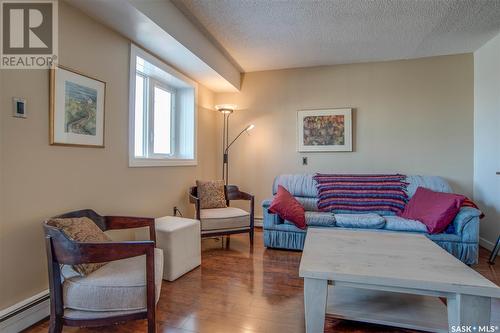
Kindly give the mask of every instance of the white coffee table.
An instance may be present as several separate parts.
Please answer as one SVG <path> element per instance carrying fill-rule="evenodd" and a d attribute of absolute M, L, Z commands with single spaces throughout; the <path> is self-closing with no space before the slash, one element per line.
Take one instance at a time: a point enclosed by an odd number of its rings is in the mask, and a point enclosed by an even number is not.
<path fill-rule="evenodd" d="M 338 318 L 434 332 L 448 332 L 455 326 L 469 325 L 479 331 L 479 327 L 491 326 L 491 298 L 500 298 L 500 288 L 448 253 L 423 235 L 418 234 L 335 229 L 309 228 L 300 265 L 300 276 L 304 278 L 304 290 L 306 333 L 324 332 L 325 312 Z M 448 307 L 437 297 L 446 297 Z"/>

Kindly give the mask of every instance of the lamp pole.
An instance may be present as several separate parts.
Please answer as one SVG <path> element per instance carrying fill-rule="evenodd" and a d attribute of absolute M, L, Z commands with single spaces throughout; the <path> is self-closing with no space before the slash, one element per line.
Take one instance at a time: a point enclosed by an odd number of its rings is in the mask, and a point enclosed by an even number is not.
<path fill-rule="evenodd" d="M 225 180 L 226 187 L 228 184 L 228 156 L 227 151 L 229 147 L 228 146 L 229 136 L 228 138 L 229 128 L 229 118 L 232 113 L 232 110 L 228 110 L 231 112 L 223 112 L 224 119 L 223 130 L 223 162 L 222 175 L 222 179 Z"/>
<path fill-rule="evenodd" d="M 223 175 L 227 187 L 228 184 L 228 155 L 229 149 L 237 140 L 244 132 L 248 132 L 254 128 L 254 124 L 250 124 L 241 131 L 227 146 L 224 151 L 223 158 L 223 167 L 225 164 L 225 176 Z"/>
<path fill-rule="evenodd" d="M 229 158 L 228 153 L 231 146 L 245 131 L 248 132 L 255 127 L 253 124 L 249 125 L 244 129 L 229 143 L 229 116 L 233 113 L 237 106 L 232 104 L 224 104 L 222 105 L 216 105 L 215 108 L 223 114 L 223 157 L 222 174 L 222 178 L 225 182 L 226 187 L 228 184 L 228 180 Z"/>

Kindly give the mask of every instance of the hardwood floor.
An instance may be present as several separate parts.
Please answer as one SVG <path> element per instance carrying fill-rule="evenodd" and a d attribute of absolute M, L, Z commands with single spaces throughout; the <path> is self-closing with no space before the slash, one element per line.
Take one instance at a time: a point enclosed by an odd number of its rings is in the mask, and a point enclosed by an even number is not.
<path fill-rule="evenodd" d="M 256 233 L 254 251 L 249 248 L 248 235 L 231 236 L 230 249 L 222 248 L 220 240 L 208 239 L 203 241 L 202 266 L 190 272 L 174 282 L 163 282 L 160 300 L 158 304 L 157 319 L 158 332 L 163 333 L 214 332 L 220 333 L 255 332 L 304 332 L 303 293 L 303 281 L 298 275 L 301 252 L 264 249 L 262 239 L 262 233 L 259 229 Z M 327 318 L 325 325 L 325 332 L 413 332 L 413 331 Z M 146 332 L 146 321 L 136 321 L 114 326 L 90 329 L 65 327 L 63 332 Z M 489 252 L 481 248 L 480 255 L 480 263 L 473 268 L 500 286 L 500 262 L 493 266 L 487 264 Z M 49 321 L 45 320 L 24 331 L 32 333 L 47 332 Z M 500 302 L 495 302 L 492 314 L 496 323 L 500 323 Z"/>

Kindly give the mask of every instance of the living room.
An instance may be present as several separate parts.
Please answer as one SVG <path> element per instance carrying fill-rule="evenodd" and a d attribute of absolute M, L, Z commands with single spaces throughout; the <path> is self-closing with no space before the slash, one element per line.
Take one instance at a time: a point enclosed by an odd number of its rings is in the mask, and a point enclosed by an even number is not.
<path fill-rule="evenodd" d="M 500 234 L 498 135 L 500 72 L 500 1 L 303 1 L 175 0 L 75 0 L 19 2 L 3 0 L 2 5 L 2 36 L 0 146 L 0 332 L 59 332 L 376 332 L 455 331 L 484 328 L 495 333 L 500 325 L 500 276 L 494 253 Z M 162 250 L 163 261 L 145 274 L 141 264 L 143 291 L 139 313 L 110 314 L 96 309 L 81 317 L 70 319 L 67 281 L 60 267 L 80 264 L 84 255 L 60 256 L 76 246 L 71 236 L 44 221 L 87 208 L 100 215 L 86 215 L 115 243 L 134 241 Z M 355 210 L 319 207 L 331 197 L 322 197 L 321 175 L 331 182 L 377 182 L 377 191 L 402 191 L 403 206 L 393 206 L 398 198 L 390 197 L 383 209 L 359 210 L 359 203 L 348 202 Z M 202 185 L 218 185 L 214 193 L 222 193 L 221 208 L 245 213 L 233 217 L 230 227 L 213 227 L 227 222 L 218 215 L 210 219 L 206 208 L 217 195 L 202 196 Z M 51 65 L 23 62 L 42 51 L 11 51 L 33 42 L 51 46 Z M 382 293 L 384 302 L 354 307 L 354 296 L 341 288 Z M 441 199 L 454 203 L 454 214 L 444 211 L 431 227 L 426 220 Z M 156 93 L 169 97 L 170 118 L 155 118 L 155 106 L 165 102 Z M 109 262 L 88 275 L 104 273 L 115 251 L 102 250 L 100 259 L 92 258 L 91 263 Z M 422 217 L 410 216 L 417 195 L 432 208 L 418 210 Z M 414 224 L 389 228 L 392 216 L 406 216 Z M 42 28 L 50 20 L 52 38 L 49 44 Z M 157 284 L 149 273 L 162 271 L 164 280 Z M 151 233 L 129 227 L 149 224 Z M 168 128 L 166 137 L 156 126 L 162 121 Z M 13 43 L 15 26 L 24 39 Z M 353 302 L 330 305 L 345 296 Z M 345 244 L 361 243 L 360 252 Z M 339 187 L 327 191 L 356 191 Z M 106 217 L 144 217 L 139 220 Z M 79 300 L 95 300 L 80 293 Z M 117 302 L 125 303 L 128 291 Z M 363 293 L 365 299 L 380 299 Z M 50 5 L 49 16 L 42 5 Z"/>

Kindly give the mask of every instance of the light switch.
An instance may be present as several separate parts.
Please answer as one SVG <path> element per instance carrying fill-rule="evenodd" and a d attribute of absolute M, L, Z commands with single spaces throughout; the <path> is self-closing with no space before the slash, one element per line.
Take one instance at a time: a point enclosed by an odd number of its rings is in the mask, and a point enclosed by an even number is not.
<path fill-rule="evenodd" d="M 27 117 L 26 112 L 26 100 L 23 98 L 14 97 L 13 100 L 13 116 L 19 118 L 25 118 Z"/>

